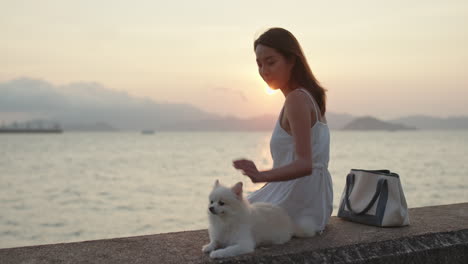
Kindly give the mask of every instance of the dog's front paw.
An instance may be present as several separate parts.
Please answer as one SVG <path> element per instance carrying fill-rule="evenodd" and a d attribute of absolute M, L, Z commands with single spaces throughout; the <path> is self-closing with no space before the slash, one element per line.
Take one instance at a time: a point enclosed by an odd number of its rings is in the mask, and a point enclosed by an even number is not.
<path fill-rule="evenodd" d="M 228 256 L 222 251 L 224 250 L 214 250 L 216 251 L 212 251 L 210 254 L 210 257 L 213 258 L 223 258 Z"/>
<path fill-rule="evenodd" d="M 205 245 L 202 247 L 202 251 L 205 253 L 212 252 L 215 248 L 215 247 L 213 243 L 208 243 L 210 244 Z"/>

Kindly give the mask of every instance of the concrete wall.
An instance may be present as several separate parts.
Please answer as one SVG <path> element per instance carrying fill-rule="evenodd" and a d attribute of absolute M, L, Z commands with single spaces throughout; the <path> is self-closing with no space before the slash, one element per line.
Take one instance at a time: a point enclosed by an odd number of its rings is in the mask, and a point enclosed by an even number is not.
<path fill-rule="evenodd" d="M 209 241 L 206 230 L 191 231 L 143 236 L 37 246 L 0 249 L 0 263 L 468 263 L 468 203 L 417 208 L 410 209 L 411 226 L 398 228 L 380 228 L 347 222 L 335 217 L 332 218 L 325 232 L 321 236 L 305 239 L 294 239 L 284 245 L 258 248 L 254 253 L 218 261 L 212 260 L 201 252 L 201 247 Z"/>

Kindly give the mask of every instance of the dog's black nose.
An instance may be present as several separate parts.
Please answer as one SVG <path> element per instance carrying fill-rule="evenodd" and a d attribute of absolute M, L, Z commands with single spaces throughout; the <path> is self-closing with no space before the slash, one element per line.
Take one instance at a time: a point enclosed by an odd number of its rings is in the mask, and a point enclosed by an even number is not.
<path fill-rule="evenodd" d="M 216 214 L 214 208 L 215 207 L 209 207 L 209 209 L 212 214 Z"/>

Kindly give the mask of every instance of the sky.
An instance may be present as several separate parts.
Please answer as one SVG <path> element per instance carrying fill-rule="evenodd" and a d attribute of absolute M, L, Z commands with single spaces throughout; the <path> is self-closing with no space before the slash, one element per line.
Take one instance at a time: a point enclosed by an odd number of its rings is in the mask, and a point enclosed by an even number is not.
<path fill-rule="evenodd" d="M 23 77 L 44 80 L 61 87 L 78 82 L 91 82 L 135 96 L 149 98 L 157 102 L 191 104 L 207 112 L 246 118 L 267 114 L 278 114 L 284 99 L 282 93 L 268 94 L 266 85 L 258 74 L 252 42 L 269 27 L 283 27 L 292 32 L 300 42 L 313 72 L 316 77 L 328 91 L 327 109 L 332 112 L 374 116 L 389 119 L 407 115 L 422 114 L 442 117 L 468 115 L 468 0 L 422 0 L 295 1 L 240 1 L 208 0 L 204 1 L 106 0 L 0 0 L 0 83 Z"/>

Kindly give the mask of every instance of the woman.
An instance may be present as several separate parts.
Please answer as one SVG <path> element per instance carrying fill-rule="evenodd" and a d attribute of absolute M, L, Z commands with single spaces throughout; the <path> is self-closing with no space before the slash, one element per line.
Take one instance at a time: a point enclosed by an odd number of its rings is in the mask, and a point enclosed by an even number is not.
<path fill-rule="evenodd" d="M 259 72 L 264 81 L 273 89 L 280 89 L 285 97 L 285 101 L 272 135 L 270 143 L 270 147 L 273 160 L 273 169 L 260 172 L 252 161 L 243 159 L 234 161 L 233 166 L 256 183 L 265 182 L 265 186 L 248 196 L 249 202 L 268 202 L 281 206 L 288 212 L 295 224 L 296 228 L 295 235 L 301 237 L 312 236 L 323 231 L 331 215 L 333 207 L 333 199 L 332 180 L 328 170 L 330 139 L 329 129 L 325 119 L 326 103 L 325 90 L 314 77 L 298 42 L 290 32 L 281 28 L 271 28 L 254 41 L 254 46 Z"/>

